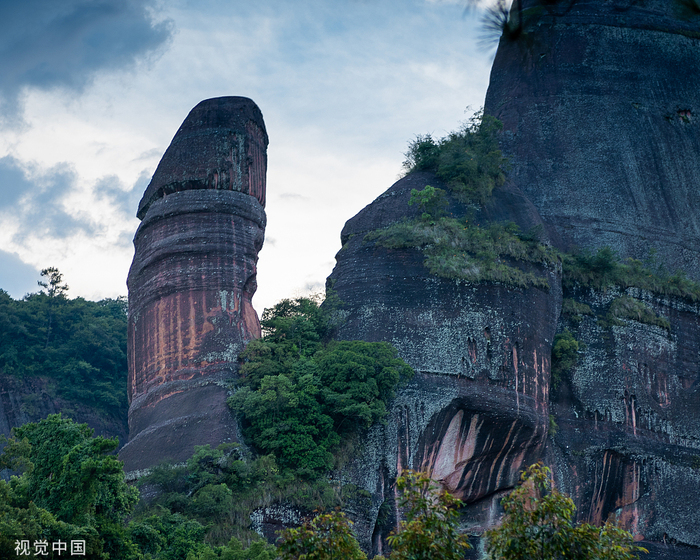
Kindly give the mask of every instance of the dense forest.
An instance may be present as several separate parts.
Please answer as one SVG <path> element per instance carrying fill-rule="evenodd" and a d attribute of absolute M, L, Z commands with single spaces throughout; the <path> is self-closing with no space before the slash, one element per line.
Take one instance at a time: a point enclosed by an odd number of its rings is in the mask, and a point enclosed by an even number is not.
<path fill-rule="evenodd" d="M 44 390 L 53 402 L 59 403 L 58 409 L 71 416 L 80 415 L 78 408 L 89 407 L 91 414 L 102 417 L 106 423 L 124 424 L 128 408 L 126 384 L 127 374 L 126 341 L 127 317 L 126 297 L 91 302 L 79 297 L 70 299 L 61 273 L 55 267 L 42 270 L 41 291 L 26 296 L 19 300 L 14 300 L 4 291 L 0 289 L 0 375 L 18 380 L 40 379 Z M 25 417 L 34 419 L 43 412 L 41 395 L 22 395 L 22 411 Z"/>

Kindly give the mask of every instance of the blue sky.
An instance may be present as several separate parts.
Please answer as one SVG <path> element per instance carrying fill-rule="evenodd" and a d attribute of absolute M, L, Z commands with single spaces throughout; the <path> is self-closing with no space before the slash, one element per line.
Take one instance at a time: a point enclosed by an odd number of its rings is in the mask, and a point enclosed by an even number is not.
<path fill-rule="evenodd" d="M 418 134 L 442 135 L 454 129 L 483 104 L 493 53 L 478 47 L 479 12 L 464 15 L 464 0 L 195 0 L 22 0 L 0 0 L 0 197 L 0 286 L 16 298 L 37 290 L 40 268 L 58 266 L 70 287 L 69 295 L 96 299 L 126 295 L 125 281 L 133 254 L 136 205 L 168 143 L 191 108 L 204 98 L 238 94 L 252 98 L 261 107 L 269 135 L 266 242 L 260 254 L 257 293 L 253 302 L 259 313 L 280 299 L 321 290 L 340 246 L 339 235 L 345 222 L 397 180 L 408 141 Z"/>

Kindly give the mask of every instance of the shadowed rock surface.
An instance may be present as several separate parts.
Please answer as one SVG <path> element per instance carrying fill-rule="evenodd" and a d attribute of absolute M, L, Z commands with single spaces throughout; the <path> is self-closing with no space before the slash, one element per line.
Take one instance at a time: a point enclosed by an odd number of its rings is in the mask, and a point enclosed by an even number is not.
<path fill-rule="evenodd" d="M 645 258 L 653 247 L 668 270 L 682 270 L 695 279 L 700 279 L 700 21 L 678 19 L 678 3 L 656 0 L 641 2 L 585 0 L 554 3 L 536 12 L 531 1 L 524 2 L 522 34 L 502 37 L 493 67 L 485 110 L 504 122 L 502 147 L 513 163 L 508 177 L 517 184 L 540 213 L 554 242 L 562 249 L 612 247 L 623 257 Z M 561 488 L 575 498 L 580 519 L 600 523 L 612 516 L 641 539 L 700 546 L 700 397 L 698 305 L 680 298 L 662 297 L 632 288 L 625 292 L 578 290 L 563 295 L 590 306 L 594 315 L 560 318 L 558 331 L 566 327 L 586 345 L 574 370 L 555 394 L 551 409 L 560 428 L 546 451 Z M 607 326 L 604 319 L 615 297 L 632 297 L 670 321 L 670 329 L 627 319 Z M 653 547 L 649 558 L 667 558 L 665 548 Z M 689 557 L 700 557 L 700 551 L 688 549 Z"/>
<path fill-rule="evenodd" d="M 562 248 L 611 246 L 624 257 L 644 258 L 653 247 L 670 270 L 683 269 L 694 279 L 700 279 L 700 66 L 700 22 L 697 17 L 690 20 L 678 19 L 678 2 L 663 0 L 628 1 L 572 0 L 548 3 L 524 0 L 523 32 L 515 38 L 502 37 L 493 66 L 484 110 L 504 123 L 503 148 L 512 161 L 510 176 L 535 206 L 550 230 L 562 239 Z"/>
<path fill-rule="evenodd" d="M 673 297 L 663 297 L 632 287 L 624 292 L 618 289 L 604 291 L 577 290 L 564 295 L 589 306 L 593 314 L 580 316 L 562 315 L 559 328 L 568 328 L 585 347 L 580 353 L 577 366 L 565 376 L 560 387 L 553 393 L 551 407 L 559 429 L 549 441 L 546 456 L 555 473 L 558 487 L 575 498 L 580 520 L 599 524 L 612 517 L 642 540 L 700 546 L 699 514 L 697 506 L 700 501 L 700 369 L 697 356 L 700 349 L 700 305 Z M 668 319 L 669 329 L 640 320 L 627 319 L 610 321 L 609 310 L 614 301 L 623 296 L 636 298 L 659 316 Z"/>
<path fill-rule="evenodd" d="M 364 454 L 350 470 L 352 481 L 372 493 L 372 504 L 349 509 L 364 548 L 373 553 L 385 552 L 383 538 L 398 521 L 392 481 L 402 467 L 429 469 L 431 476 L 468 503 L 463 513 L 464 529 L 477 534 L 499 521 L 499 499 L 514 485 L 519 467 L 542 458 L 553 468 L 557 488 L 573 496 L 580 521 L 617 520 L 651 550 L 647 558 L 700 558 L 700 309 L 693 301 L 629 288 L 562 290 L 560 273 L 547 270 L 550 289 L 515 289 L 499 284 L 454 282 L 430 275 L 418 250 L 386 249 L 364 240 L 365 234 L 420 212 L 407 206 L 410 189 L 441 185 L 433 175 L 413 172 L 346 223 L 337 264 L 327 283 L 342 301 L 346 322 L 340 327 L 339 338 L 389 341 L 418 373 L 410 385 L 399 392 L 387 426 L 375 426 L 367 436 Z M 477 214 L 477 222 L 514 221 L 525 231 L 541 222 L 549 240 L 560 249 L 612 247 L 623 257 L 645 258 L 653 247 L 668 271 L 682 270 L 700 280 L 700 21 L 678 19 L 674 2 L 651 0 L 640 2 L 589 0 L 539 3 L 525 1 L 522 33 L 502 37 L 492 72 L 485 110 L 503 121 L 502 147 L 512 163 L 507 186 L 496 189 L 490 202 Z M 578 362 L 551 395 L 549 389 L 553 335 L 567 327 L 581 343 Z M 646 319 L 610 319 L 611 304 L 623 296 L 669 322 L 667 328 Z M 590 306 L 590 315 L 561 315 L 562 296 Z M 392 513 L 378 517 L 382 503 Z"/>
<path fill-rule="evenodd" d="M 363 238 L 370 231 L 419 214 L 419 209 L 408 205 L 411 189 L 421 189 L 427 184 L 444 187 L 432 173 L 415 173 L 403 178 L 346 224 L 341 236 L 343 245 L 328 283 L 341 301 L 345 321 L 340 327 L 338 338 L 391 342 L 404 360 L 418 372 L 414 380 L 399 393 L 386 426 L 374 426 L 367 438 L 367 452 L 352 466 L 354 483 L 373 494 L 372 507 L 355 512 L 356 529 L 364 547 L 376 553 L 385 552 L 383 541 L 391 528 L 375 526 L 376 515 L 384 500 L 394 501 L 392 480 L 404 468 L 427 469 L 453 493 L 470 504 L 466 514 L 472 517 L 472 528 L 489 526 L 493 514 L 492 501 L 514 485 L 521 467 L 535 461 L 542 453 L 549 419 L 548 399 L 551 346 L 561 302 L 560 271 L 532 265 L 548 281 L 551 289 L 517 288 L 491 283 L 471 284 L 432 276 L 423 264 L 423 256 L 417 249 L 389 250 Z M 540 223 L 536 211 L 511 184 L 495 190 L 492 199 L 475 219 L 483 225 L 492 220 L 516 222 L 526 230 Z M 465 209 L 451 198 L 449 211 L 460 215 Z"/>
<path fill-rule="evenodd" d="M 249 98 L 226 97 L 203 101 L 190 112 L 165 153 L 139 206 L 138 215 L 142 220 L 134 238 L 135 254 L 128 278 L 129 298 L 129 418 L 130 440 L 120 453 L 127 471 L 141 470 L 166 460 L 181 461 L 192 455 L 194 445 L 217 444 L 239 440 L 236 423 L 226 405 L 226 382 L 235 374 L 237 356 L 249 340 L 260 336 L 259 320 L 251 302 L 256 286 L 257 255 L 263 243 L 266 217 L 264 210 L 267 136 L 261 113 Z"/>

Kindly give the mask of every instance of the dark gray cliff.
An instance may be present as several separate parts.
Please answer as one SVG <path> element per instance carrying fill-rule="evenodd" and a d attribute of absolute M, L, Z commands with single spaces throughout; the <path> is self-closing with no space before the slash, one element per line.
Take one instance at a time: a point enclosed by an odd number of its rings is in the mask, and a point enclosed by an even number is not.
<path fill-rule="evenodd" d="M 632 287 L 624 293 L 617 288 L 606 291 L 580 290 L 566 294 L 589 306 L 593 315 L 562 316 L 560 328 L 567 327 L 584 346 L 579 355 L 578 363 L 552 395 L 551 408 L 559 428 L 547 449 L 548 461 L 553 465 L 559 487 L 572 495 L 578 507 L 579 519 L 599 524 L 612 517 L 641 539 L 665 543 L 682 543 L 700 548 L 700 514 L 696 505 L 700 502 L 700 326 L 700 306 L 674 297 L 662 297 Z M 631 296 L 668 321 L 669 328 L 630 319 L 609 321 L 609 306 L 618 298 Z"/>
<path fill-rule="evenodd" d="M 364 453 L 348 476 L 372 494 L 372 504 L 350 508 L 364 547 L 375 553 L 384 551 L 382 538 L 397 520 L 396 509 L 389 523 L 376 522 L 380 505 L 394 500 L 393 478 L 402 467 L 422 468 L 465 501 L 463 529 L 477 535 L 499 520 L 498 500 L 513 486 L 519 467 L 542 458 L 552 467 L 558 488 L 573 496 L 580 519 L 597 523 L 616 519 L 650 550 L 649 558 L 700 558 L 700 316 L 697 303 L 678 297 L 661 296 L 637 288 L 597 290 L 580 287 L 562 290 L 560 271 L 548 270 L 549 289 L 518 289 L 495 283 L 451 281 L 428 274 L 418 249 L 389 250 L 365 239 L 366 233 L 419 213 L 406 205 L 411 188 L 441 185 L 433 175 L 414 173 L 402 179 L 345 225 L 336 267 L 327 282 L 342 302 L 346 321 L 340 329 L 340 338 L 389 341 L 418 373 L 410 385 L 399 392 L 388 425 L 371 429 Z M 521 32 L 502 37 L 496 57 L 484 110 L 503 121 L 502 148 L 512 163 L 507 182 L 477 214 L 475 222 L 514 221 L 524 230 L 542 223 L 548 240 L 560 249 L 613 247 L 622 257 L 645 258 L 653 248 L 668 270 L 682 270 L 700 280 L 700 22 L 679 19 L 672 1 L 585 0 L 561 2 L 524 1 Z M 554 335 L 567 327 L 581 343 L 578 363 L 550 394 L 551 354 Z M 658 321 L 610 318 L 611 303 L 624 295 L 635 306 L 646 306 Z M 562 296 L 590 306 L 590 314 L 561 316 Z M 458 214 L 464 210 L 452 199 L 449 210 Z"/>
<path fill-rule="evenodd" d="M 382 540 L 390 528 L 376 525 L 377 512 L 385 500 L 393 501 L 392 479 L 404 468 L 425 469 L 468 504 L 467 512 L 472 529 L 479 530 L 493 523 L 493 502 L 515 484 L 520 467 L 535 461 L 542 453 L 549 419 L 548 398 L 551 346 L 561 301 L 560 270 L 538 267 L 538 272 L 548 279 L 550 288 L 516 288 L 494 283 L 468 283 L 432 276 L 423 264 L 423 256 L 417 249 L 391 250 L 364 239 L 367 232 L 419 214 L 417 209 L 408 205 L 411 188 L 421 189 L 427 184 L 440 187 L 440 181 L 431 173 L 415 173 L 403 178 L 346 224 L 342 234 L 343 245 L 328 283 L 340 300 L 345 321 L 339 331 L 339 338 L 389 342 L 397 348 L 401 357 L 414 368 L 418 375 L 397 397 L 387 426 L 374 427 L 368 437 L 367 452 L 354 464 L 353 482 L 373 494 L 372 507 L 355 512 L 356 527 L 363 546 L 379 554 L 384 549 Z M 475 218 L 484 225 L 491 220 L 514 221 L 526 230 L 540 222 L 536 212 L 513 185 L 497 188 L 490 203 Z M 449 210 L 459 216 L 465 209 L 452 199 Z"/>
<path fill-rule="evenodd" d="M 643 258 L 654 247 L 670 270 L 682 269 L 695 279 L 700 279 L 700 48 L 700 20 L 679 20 L 676 2 L 669 0 L 646 0 L 642 2 L 590 0 L 543 3 L 545 8 L 528 10 L 540 2 L 524 0 L 523 32 L 515 38 L 502 37 L 494 63 L 484 109 L 504 123 L 503 148 L 513 163 L 510 177 L 532 202 L 555 237 L 561 237 L 563 248 L 612 246 L 624 257 Z"/>

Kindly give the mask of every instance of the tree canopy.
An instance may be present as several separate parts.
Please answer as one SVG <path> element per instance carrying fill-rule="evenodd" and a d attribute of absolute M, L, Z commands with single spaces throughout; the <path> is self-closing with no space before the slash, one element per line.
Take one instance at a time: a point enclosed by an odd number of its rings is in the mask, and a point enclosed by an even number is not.
<path fill-rule="evenodd" d="M 128 410 L 126 345 L 127 333 L 126 299 L 121 297 L 94 302 L 79 298 L 69 299 L 66 294 L 67 287 L 62 282 L 62 275 L 55 269 L 50 268 L 42 271 L 49 282 L 40 282 L 47 290 L 25 296 L 22 300 L 14 300 L 4 291 L 0 289 L 0 372 L 20 378 L 44 377 L 53 381 L 47 387 L 53 397 L 60 397 L 70 406 L 79 403 L 89 406 L 104 416 L 124 418 Z M 26 403 L 31 417 L 31 403 Z"/>
<path fill-rule="evenodd" d="M 0 556 L 9 558 L 15 555 L 16 541 L 49 539 L 54 541 L 85 540 L 89 557 L 98 559 L 117 558 L 127 560 L 138 557 L 138 550 L 125 535 L 124 520 L 132 512 L 138 497 L 138 490 L 126 486 L 122 465 L 111 453 L 117 448 L 117 439 L 93 438 L 93 431 L 84 424 L 78 424 L 59 415 L 51 415 L 37 423 L 30 423 L 14 428 L 0 458 L 0 468 L 10 468 L 23 474 L 11 478 L 10 482 L 0 481 Z"/>
<path fill-rule="evenodd" d="M 294 300 L 284 300 L 264 313 L 262 319 L 263 337 L 250 343 L 242 354 L 241 380 L 228 404 L 243 417 L 244 434 L 261 454 L 273 454 L 282 468 L 304 479 L 313 479 L 337 466 L 339 451 L 359 433 L 387 416 L 387 403 L 393 398 L 396 387 L 412 376 L 412 370 L 397 355 L 396 350 L 386 343 L 371 343 L 360 341 L 330 341 L 331 314 L 311 298 L 298 298 Z"/>

